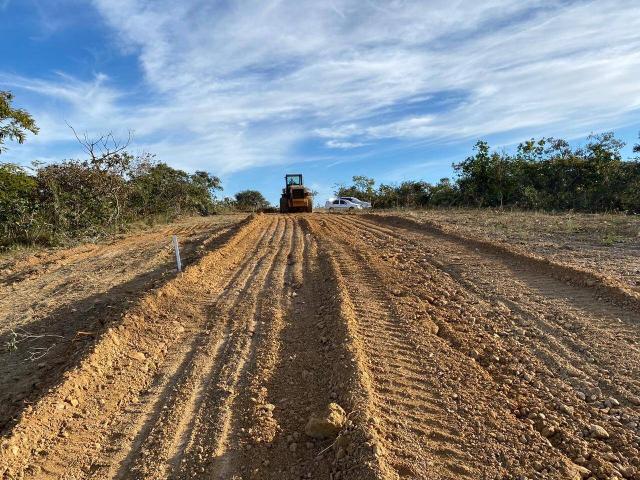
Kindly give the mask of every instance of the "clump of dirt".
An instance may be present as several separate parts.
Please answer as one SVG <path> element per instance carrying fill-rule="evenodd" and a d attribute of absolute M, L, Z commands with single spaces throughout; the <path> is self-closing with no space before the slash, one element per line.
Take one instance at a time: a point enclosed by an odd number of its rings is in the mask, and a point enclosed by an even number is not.
<path fill-rule="evenodd" d="M 306 424 L 304 430 L 306 435 L 313 438 L 323 439 L 336 437 L 345 425 L 346 421 L 346 415 L 343 409 L 336 403 L 332 402 L 321 412 L 312 414 Z"/>

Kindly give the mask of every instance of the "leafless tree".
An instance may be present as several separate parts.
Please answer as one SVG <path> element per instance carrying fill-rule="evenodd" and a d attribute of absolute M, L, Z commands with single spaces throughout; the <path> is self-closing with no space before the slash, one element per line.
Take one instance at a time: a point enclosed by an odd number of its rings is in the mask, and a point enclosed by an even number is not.
<path fill-rule="evenodd" d="M 76 131 L 74 127 L 67 123 L 78 142 L 89 156 L 89 162 L 96 167 L 107 170 L 117 169 L 122 162 L 120 157 L 125 153 L 130 144 L 133 139 L 133 131 L 129 130 L 126 140 L 118 139 L 111 130 L 108 133 L 92 138 L 85 132 L 81 135 Z"/>

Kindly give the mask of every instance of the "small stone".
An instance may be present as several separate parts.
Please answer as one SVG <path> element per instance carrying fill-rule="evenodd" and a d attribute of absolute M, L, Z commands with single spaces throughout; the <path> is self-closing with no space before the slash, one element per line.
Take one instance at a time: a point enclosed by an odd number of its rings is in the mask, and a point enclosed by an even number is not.
<path fill-rule="evenodd" d="M 297 448 L 297 443 L 294 442 L 289 445 L 289 449 L 291 452 L 295 452 Z"/>
<path fill-rule="evenodd" d="M 130 356 L 131 358 L 139 361 L 144 361 L 146 357 L 144 353 L 140 352 L 134 352 L 130 354 Z"/>
<path fill-rule="evenodd" d="M 561 412 L 562 412 L 568 415 L 573 415 L 574 413 L 574 408 L 565 404 L 561 404 L 559 408 Z"/>
<path fill-rule="evenodd" d="M 592 438 L 601 439 L 605 439 L 609 438 L 609 434 L 603 427 L 596 424 L 592 424 L 589 428 L 589 431 Z"/>
<path fill-rule="evenodd" d="M 580 465 L 575 465 L 575 464 L 571 466 L 570 470 L 570 478 L 577 480 L 583 479 L 589 477 L 590 473 L 591 474 L 590 470 Z"/>

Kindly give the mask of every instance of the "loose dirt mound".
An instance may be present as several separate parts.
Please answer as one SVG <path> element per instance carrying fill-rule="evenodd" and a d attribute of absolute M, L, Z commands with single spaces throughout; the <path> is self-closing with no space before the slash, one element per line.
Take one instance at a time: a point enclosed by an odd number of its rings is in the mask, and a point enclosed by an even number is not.
<path fill-rule="evenodd" d="M 576 282 L 568 282 L 524 257 L 460 240 L 453 236 L 385 219 L 346 215 L 259 215 L 232 230 L 186 272 L 140 298 L 92 344 L 92 349 L 64 374 L 61 382 L 23 413 L 18 423 L 3 437 L 0 458 L 5 478 L 108 478 L 332 479 L 589 478 L 640 478 L 640 359 L 638 314 L 604 292 Z M 324 427 L 321 436 L 308 425 Z"/>

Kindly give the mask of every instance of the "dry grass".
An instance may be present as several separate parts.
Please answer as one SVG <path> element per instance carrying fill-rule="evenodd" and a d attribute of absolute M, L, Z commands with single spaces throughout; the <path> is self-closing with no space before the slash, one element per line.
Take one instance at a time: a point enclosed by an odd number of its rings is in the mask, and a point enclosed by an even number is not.
<path fill-rule="evenodd" d="M 609 275 L 623 282 L 633 289 L 640 290 L 640 216 L 616 214 L 555 213 L 480 209 L 439 209 L 435 210 L 411 210 L 382 212 L 382 214 L 393 214 L 410 217 L 421 222 L 431 222 L 461 235 L 484 239 L 516 247 L 559 262 L 584 268 Z"/>

